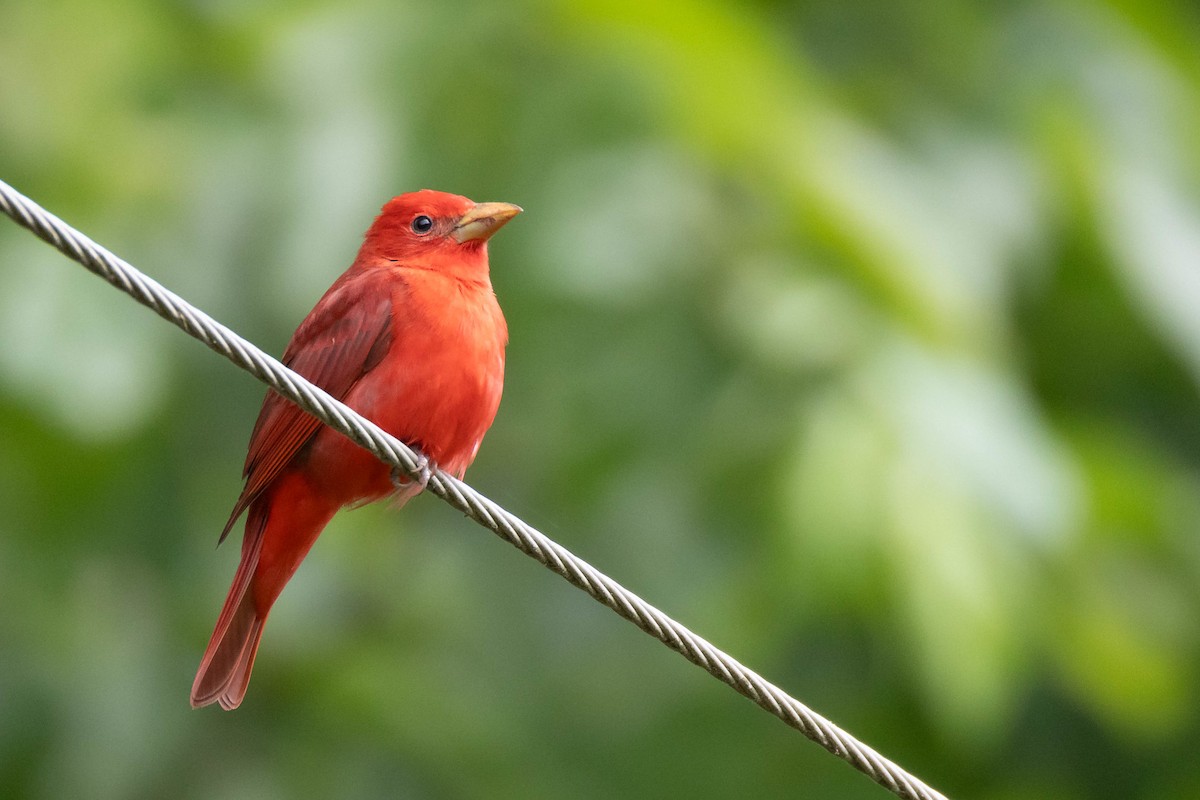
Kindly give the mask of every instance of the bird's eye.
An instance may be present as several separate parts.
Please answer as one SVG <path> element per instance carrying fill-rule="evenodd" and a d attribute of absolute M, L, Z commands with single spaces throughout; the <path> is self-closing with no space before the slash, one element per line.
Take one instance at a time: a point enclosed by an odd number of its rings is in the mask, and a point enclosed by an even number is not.
<path fill-rule="evenodd" d="M 433 221 L 429 216 L 423 215 L 419 215 L 412 220 L 411 229 L 416 233 L 420 235 L 428 233 L 433 227 Z"/>

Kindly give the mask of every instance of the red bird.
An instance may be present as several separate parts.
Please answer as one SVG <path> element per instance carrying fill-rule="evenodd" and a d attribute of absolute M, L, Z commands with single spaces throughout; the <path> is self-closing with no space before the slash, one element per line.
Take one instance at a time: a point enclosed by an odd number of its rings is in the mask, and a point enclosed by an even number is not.
<path fill-rule="evenodd" d="M 461 478 L 493 421 L 501 398 L 507 329 L 489 278 L 487 239 L 522 209 L 506 203 L 475 203 L 461 196 L 426 190 L 392 198 L 374 222 L 354 263 L 329 289 L 291 337 L 282 362 L 419 451 L 425 461 Z M 422 489 L 425 482 L 393 477 L 388 465 L 272 391 L 268 393 L 254 428 L 244 469 L 246 482 L 221 535 L 222 542 L 242 512 L 248 510 L 240 563 L 191 690 L 193 708 L 217 702 L 228 711 L 242 703 L 269 610 L 327 523 L 340 508 L 395 495 L 401 503 Z"/>

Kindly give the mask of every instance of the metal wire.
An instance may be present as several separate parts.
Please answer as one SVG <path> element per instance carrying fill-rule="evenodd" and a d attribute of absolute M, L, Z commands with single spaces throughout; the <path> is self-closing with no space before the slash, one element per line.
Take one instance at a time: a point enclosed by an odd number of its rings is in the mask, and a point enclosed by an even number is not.
<path fill-rule="evenodd" d="M 686 658 L 897 795 L 912 800 L 947 800 L 944 796 L 734 659 L 478 492 L 445 472 L 437 471 L 430 478 L 427 489 Z M 412 474 L 419 468 L 414 452 L 403 443 L 138 270 L 0 181 L 0 210 L 51 245 L 247 371 L 331 427 L 352 439 L 387 463 Z"/>

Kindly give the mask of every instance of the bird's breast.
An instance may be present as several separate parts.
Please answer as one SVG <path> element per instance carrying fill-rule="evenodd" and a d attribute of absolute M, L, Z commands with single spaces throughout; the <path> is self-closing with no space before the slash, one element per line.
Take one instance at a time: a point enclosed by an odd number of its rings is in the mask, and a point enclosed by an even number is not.
<path fill-rule="evenodd" d="M 392 342 L 388 352 L 374 369 L 362 377 L 347 399 L 349 404 L 404 441 L 416 447 L 447 471 L 460 476 L 473 459 L 483 436 L 495 417 L 502 391 L 507 328 L 490 286 L 465 283 L 434 274 L 419 274 L 401 281 L 393 293 Z"/>

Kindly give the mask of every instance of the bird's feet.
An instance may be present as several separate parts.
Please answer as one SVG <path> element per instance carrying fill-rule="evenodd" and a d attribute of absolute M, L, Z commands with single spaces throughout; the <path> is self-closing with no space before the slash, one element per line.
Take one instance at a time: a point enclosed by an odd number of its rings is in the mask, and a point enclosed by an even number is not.
<path fill-rule="evenodd" d="M 396 491 L 414 494 L 425 489 L 433 473 L 436 469 L 436 465 L 425 455 L 420 450 L 413 450 L 416 456 L 417 466 L 414 476 L 399 467 L 393 467 L 391 471 L 391 479 Z"/>

